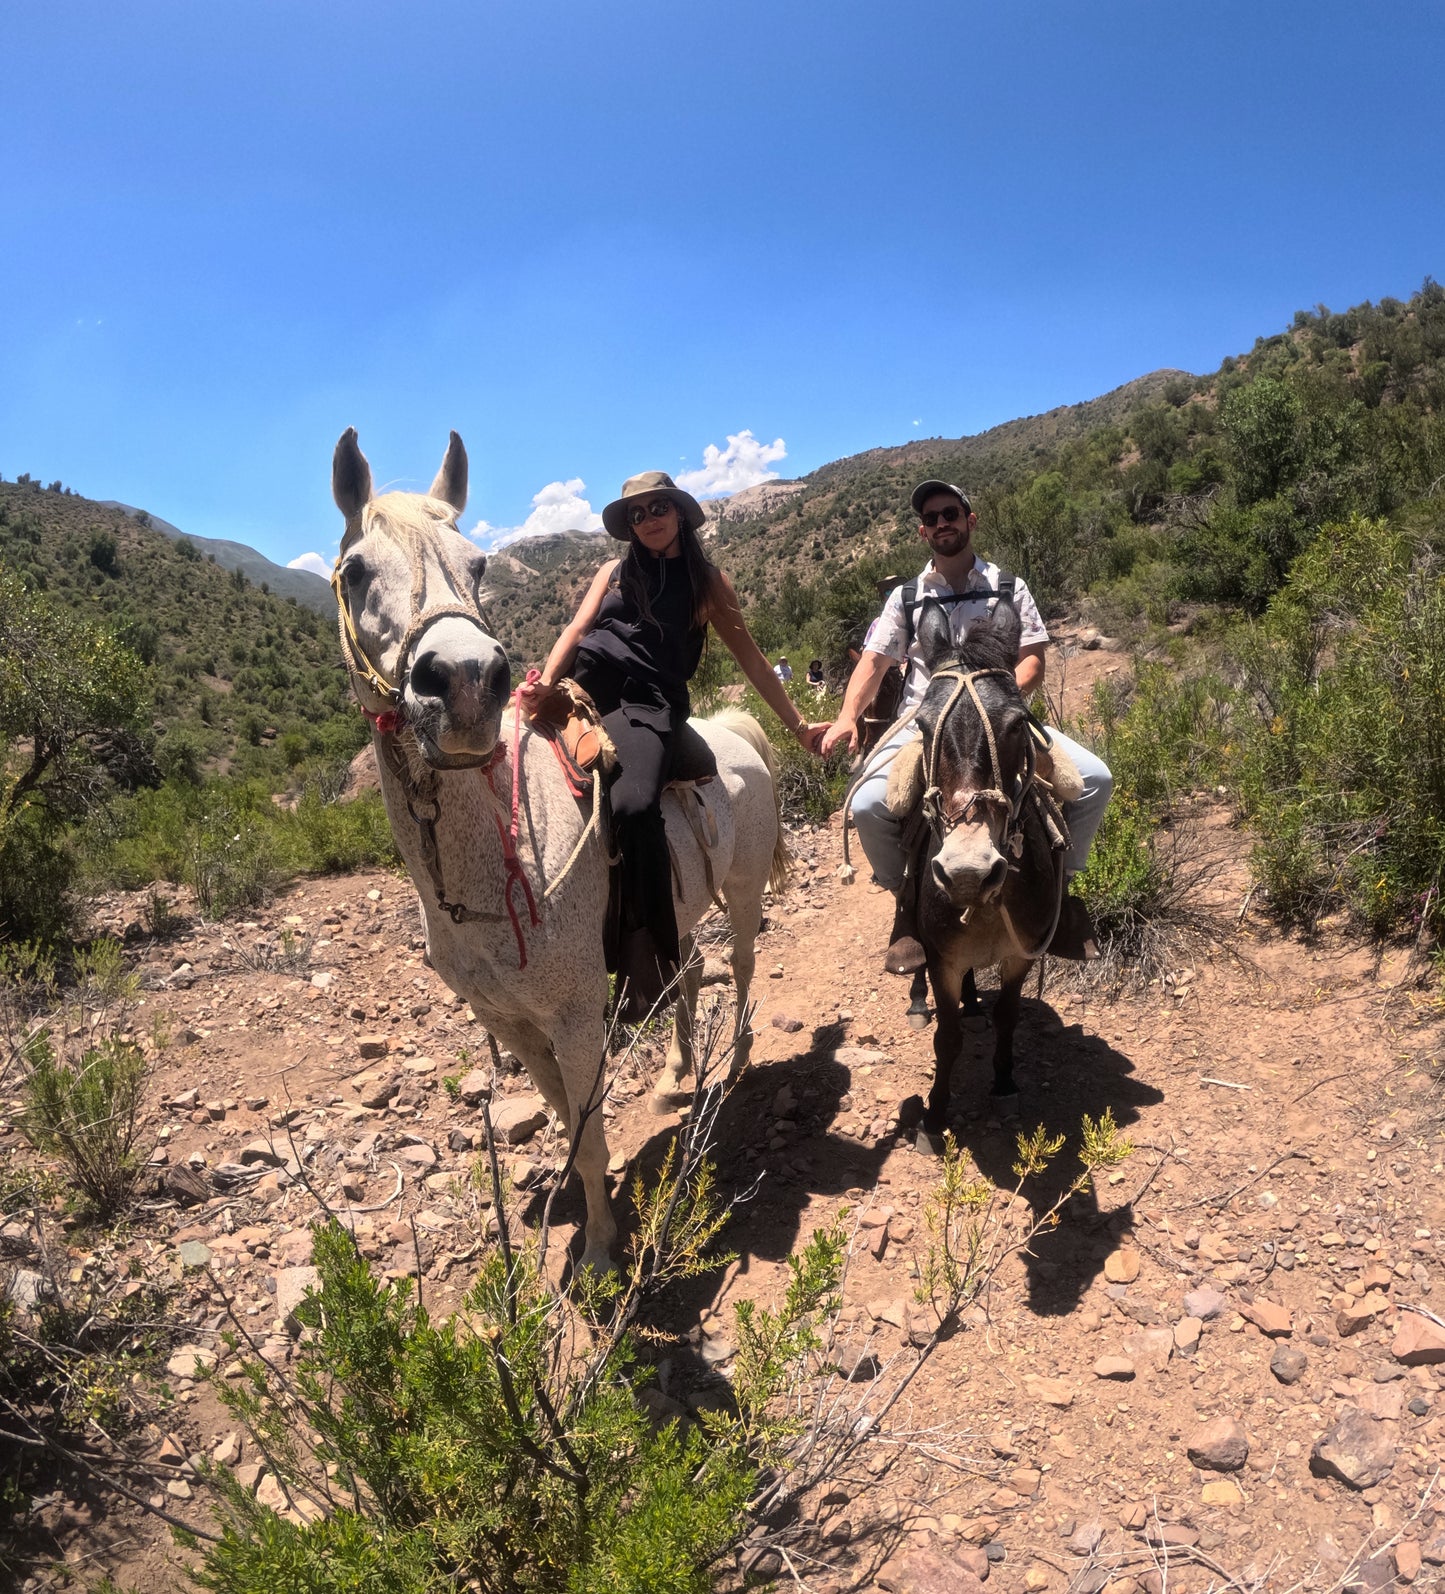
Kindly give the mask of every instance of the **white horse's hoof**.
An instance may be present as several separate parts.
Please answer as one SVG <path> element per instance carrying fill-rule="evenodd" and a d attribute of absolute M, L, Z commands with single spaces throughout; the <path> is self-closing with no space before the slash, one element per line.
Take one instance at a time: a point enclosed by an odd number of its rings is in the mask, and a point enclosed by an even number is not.
<path fill-rule="evenodd" d="M 590 1270 L 600 1277 L 616 1271 L 616 1266 L 607 1248 L 588 1244 L 577 1267 L 577 1274 Z"/>
<path fill-rule="evenodd" d="M 654 1090 L 649 1099 L 649 1109 L 655 1116 L 668 1116 L 678 1112 L 689 1102 L 691 1093 L 686 1089 L 666 1090 L 659 1088 Z"/>

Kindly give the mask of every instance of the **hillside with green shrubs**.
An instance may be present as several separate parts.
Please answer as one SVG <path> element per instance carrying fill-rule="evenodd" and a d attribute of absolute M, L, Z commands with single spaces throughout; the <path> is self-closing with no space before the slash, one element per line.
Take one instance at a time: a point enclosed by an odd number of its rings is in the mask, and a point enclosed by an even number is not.
<path fill-rule="evenodd" d="M 201 553 L 187 538 L 165 536 L 142 518 L 24 478 L 0 484 L 0 722 L 7 750 L 0 776 L 0 934 L 62 939 L 73 926 L 74 884 L 141 886 L 151 880 L 185 880 L 216 910 L 257 900 L 278 880 L 300 869 L 369 862 L 392 856 L 384 820 L 374 803 L 345 814 L 330 802 L 365 735 L 339 659 L 334 618 L 280 597 Z"/>

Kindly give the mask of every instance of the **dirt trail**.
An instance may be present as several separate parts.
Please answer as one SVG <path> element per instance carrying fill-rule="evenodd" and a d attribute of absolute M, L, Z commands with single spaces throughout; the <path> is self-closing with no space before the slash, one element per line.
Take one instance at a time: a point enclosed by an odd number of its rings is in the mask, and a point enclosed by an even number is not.
<path fill-rule="evenodd" d="M 850 1479 L 824 1504 L 836 1565 L 809 1574 L 812 1590 L 858 1585 L 911 1594 L 976 1586 L 1004 1592 L 1160 1588 L 1149 1543 L 1183 1546 L 1249 1584 L 1269 1571 L 1269 1589 L 1329 1589 L 1372 1534 L 1420 1589 L 1442 1582 L 1445 1504 L 1425 1494 L 1445 1458 L 1445 1364 L 1405 1366 L 1391 1352 L 1411 1302 L 1445 1316 L 1445 1130 L 1430 1067 L 1437 1039 L 1389 960 L 1281 937 L 1247 917 L 1232 950 L 1205 950 L 1156 988 L 1105 1001 L 1055 971 L 1042 1001 L 1026 999 L 1017 1045 L 1021 1118 L 1076 1139 L 1082 1117 L 1108 1109 L 1139 1150 L 1000 1276 L 986 1306 L 932 1356 L 900 1415 L 917 1442 L 890 1452 L 891 1469 L 868 1489 Z M 386 1270 L 423 1269 L 430 1304 L 457 1301 L 471 1277 L 473 1203 L 460 1183 L 481 1130 L 477 1111 L 442 1085 L 481 1061 L 479 1030 L 423 963 L 410 884 L 382 874 L 302 884 L 251 925 L 202 928 L 142 951 L 150 1011 L 166 1013 L 173 1038 L 157 1059 L 157 1097 L 186 1104 L 160 1113 L 167 1167 L 237 1163 L 255 1140 L 293 1138 L 320 1182 L 359 1208 L 362 1246 Z M 837 881 L 837 826 L 798 835 L 799 884 L 772 908 L 759 953 L 760 1008 L 754 1066 L 723 1112 L 721 1186 L 758 1193 L 737 1209 L 728 1238 L 741 1260 L 674 1309 L 669 1394 L 690 1393 L 688 1342 L 725 1365 L 730 1300 L 777 1298 L 788 1254 L 846 1206 L 858 1222 L 844 1320 L 885 1359 L 904 1348 L 926 1200 L 938 1169 L 898 1128 L 898 1103 L 928 1087 L 933 1034 L 906 1027 L 904 985 L 877 972 L 890 917 L 882 892 Z M 175 1271 L 197 1344 L 210 1344 L 227 1295 L 279 1355 L 288 1348 L 277 1305 L 306 1259 L 309 1201 L 276 1169 L 209 1207 L 153 1212 L 132 1246 L 76 1265 L 121 1269 L 132 1252 Z M 55 1501 L 46 1510 L 61 1554 L 152 1587 L 179 1586 L 174 1555 L 146 1519 Z M 972 1062 L 956 1070 L 955 1131 L 987 1180 L 1012 1184 L 1013 1130 L 990 1111 L 987 1021 L 971 1022 Z M 608 1130 L 617 1162 L 656 1159 L 668 1129 L 644 1101 L 650 1061 L 617 1080 Z M 173 1427 L 185 1452 L 211 1450 L 229 1431 L 209 1395 L 180 1377 Z M 558 1159 L 552 1131 L 527 1132 L 529 1082 L 505 1081 L 518 1137 L 513 1174 L 530 1183 Z M 248 950 L 289 930 L 307 950 L 292 969 L 246 970 L 224 943 Z M 1353 1408 L 1343 1469 L 1355 1483 L 1311 1472 L 1311 1450 Z M 1213 874 L 1221 934 L 1232 932 L 1242 896 L 1237 855 Z M 1187 1592 L 1222 1580 L 1175 1549 L 1166 1586 Z M 879 1515 L 901 1528 L 882 1568 L 869 1562 Z M 194 1240 L 210 1254 L 187 1272 L 177 1247 Z M 1058 1186 L 1044 1179 L 1028 1200 L 1041 1208 Z M 118 929 L 136 906 L 117 900 L 108 907 Z M 581 1198 L 570 1192 L 562 1217 L 577 1222 Z M 1218 813 L 1211 833 L 1239 852 Z"/>

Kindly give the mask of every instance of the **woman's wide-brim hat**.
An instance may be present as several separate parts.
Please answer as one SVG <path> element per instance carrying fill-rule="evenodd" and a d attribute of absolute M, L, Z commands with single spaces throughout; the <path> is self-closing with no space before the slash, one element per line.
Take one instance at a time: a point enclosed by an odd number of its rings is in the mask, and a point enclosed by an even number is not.
<path fill-rule="evenodd" d="M 628 507 L 634 501 L 666 497 L 677 506 L 681 522 L 696 531 L 705 522 L 705 513 L 695 498 L 677 487 L 669 475 L 661 471 L 646 471 L 624 481 L 620 496 L 603 509 L 602 518 L 605 529 L 615 539 L 626 542 L 629 538 Z"/>

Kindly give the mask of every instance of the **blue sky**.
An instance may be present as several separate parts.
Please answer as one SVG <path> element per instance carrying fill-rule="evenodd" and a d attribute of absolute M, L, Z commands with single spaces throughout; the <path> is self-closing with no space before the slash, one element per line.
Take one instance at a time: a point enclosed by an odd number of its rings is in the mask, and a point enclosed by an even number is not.
<path fill-rule="evenodd" d="M 643 3 L 566 0 L 376 3 L 11 0 L 0 15 L 0 468 L 143 506 L 196 534 L 245 540 L 279 561 L 336 546 L 328 457 L 343 426 L 357 424 L 379 482 L 425 487 L 455 426 L 472 455 L 471 530 L 582 523 L 636 470 L 665 467 L 712 491 L 917 436 L 955 436 L 1098 393 L 1161 365 L 1208 371 L 1304 306 L 1410 294 L 1427 274 L 1445 276 L 1445 145 L 1439 127 L 1445 17 L 1435 0 L 1359 4 L 1040 0 L 1032 5 Z"/>

